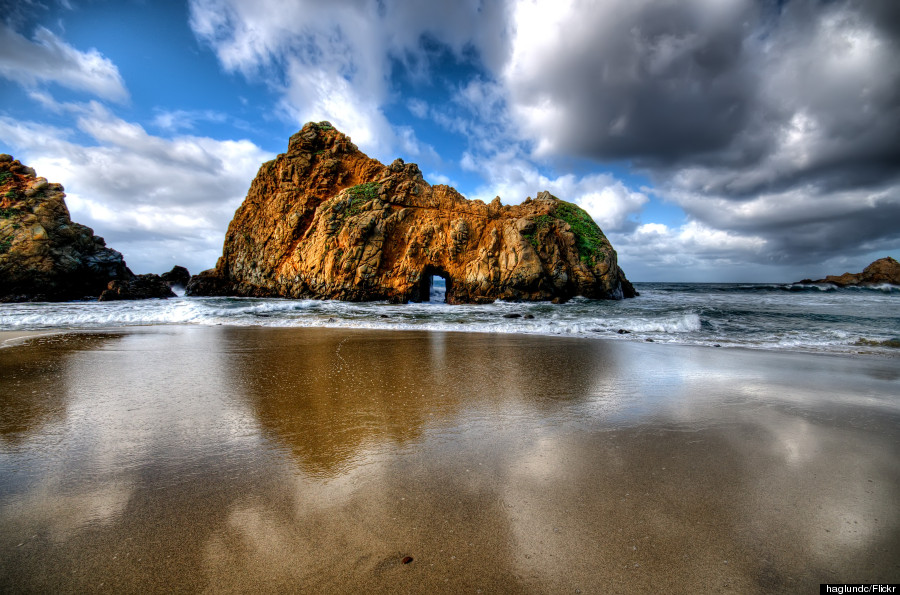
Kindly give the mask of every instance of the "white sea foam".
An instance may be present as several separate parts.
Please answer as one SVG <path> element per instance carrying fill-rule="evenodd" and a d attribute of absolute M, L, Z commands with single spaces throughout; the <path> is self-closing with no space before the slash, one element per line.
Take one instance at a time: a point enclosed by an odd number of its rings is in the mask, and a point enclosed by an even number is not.
<path fill-rule="evenodd" d="M 851 286 L 847 288 L 852 290 L 877 291 L 885 293 L 900 292 L 900 286 L 887 283 L 875 285 L 857 286 Z"/>
<path fill-rule="evenodd" d="M 798 289 L 817 290 L 825 292 L 831 292 L 836 291 L 840 288 L 836 285 L 831 283 L 796 283 L 783 286 L 789 289 Z"/>
<path fill-rule="evenodd" d="M 565 304 L 497 302 L 483 305 L 450 305 L 437 301 L 418 304 L 354 303 L 331 301 L 251 298 L 180 298 L 126 302 L 75 302 L 56 304 L 0 304 L 0 330 L 83 329 L 140 325 L 173 324 L 356 328 L 534 334 L 693 344 L 821 351 L 858 352 L 860 337 L 876 345 L 865 345 L 865 352 L 899 353 L 886 342 L 900 337 L 900 295 L 896 290 L 838 291 L 784 291 L 784 286 L 640 284 L 641 297 L 632 300 L 598 301 L 576 298 Z"/>
<path fill-rule="evenodd" d="M 690 313 L 676 318 L 667 318 L 652 320 L 643 320 L 623 321 L 623 328 L 636 332 L 680 333 L 688 333 L 701 331 L 701 320 L 698 314 Z"/>

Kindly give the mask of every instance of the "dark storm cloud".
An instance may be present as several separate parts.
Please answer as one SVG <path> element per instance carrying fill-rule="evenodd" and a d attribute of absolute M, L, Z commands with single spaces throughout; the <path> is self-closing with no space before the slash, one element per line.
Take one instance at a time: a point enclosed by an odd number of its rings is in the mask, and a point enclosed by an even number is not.
<path fill-rule="evenodd" d="M 900 38 L 900 4 L 894 0 L 872 0 L 872 1 L 858 3 L 859 9 L 865 11 L 870 17 L 872 22 L 876 24 L 886 35 L 894 39 Z"/>
<path fill-rule="evenodd" d="M 768 243 L 768 248 L 757 260 L 762 262 L 811 263 L 820 262 L 839 254 L 843 256 L 860 256 L 877 251 L 889 251 L 900 243 L 900 200 L 882 200 L 874 204 L 868 204 L 868 197 L 863 198 L 856 196 L 833 200 L 823 207 L 814 207 L 788 217 L 775 216 L 754 218 L 729 227 L 734 230 L 757 234 L 761 230 Z M 854 200 L 860 204 L 861 208 L 847 209 L 843 205 Z M 777 215 L 778 209 L 771 209 Z"/>
<path fill-rule="evenodd" d="M 896 39 L 886 34 L 897 26 L 896 1 L 863 3 L 867 10 L 857 10 L 855 3 L 799 0 L 785 4 L 780 11 L 749 0 L 728 2 L 644 0 L 632 3 L 606 3 L 594 11 L 572 10 L 570 20 L 562 23 L 566 41 L 519 53 L 507 76 L 513 101 L 544 147 L 605 160 L 624 159 L 650 166 L 698 165 L 733 169 L 763 164 L 768 154 L 779 149 L 792 127 L 811 121 L 818 128 L 809 139 L 813 158 L 806 167 L 795 167 L 794 176 L 819 175 L 836 167 L 860 168 L 859 181 L 875 178 L 873 170 L 896 169 L 900 155 L 896 135 L 900 127 L 900 66 Z M 542 106 L 552 106 L 552 117 L 542 119 Z"/>
<path fill-rule="evenodd" d="M 752 33 L 746 24 L 760 21 L 760 12 L 752 2 L 711 3 L 698 1 L 676 2 L 644 0 L 636 2 L 611 2 L 573 7 L 561 27 L 560 41 L 522 40 L 507 76 L 514 104 L 521 109 L 538 109 L 535 131 L 548 146 L 560 151 L 573 151 L 600 159 L 632 159 L 669 162 L 727 147 L 735 136 L 747 126 L 759 85 L 746 44 Z M 553 128 L 542 128 L 539 120 L 542 105 L 550 105 L 559 116 L 552 119 Z"/>
<path fill-rule="evenodd" d="M 897 247 L 900 194 L 900 3 L 893 0 L 853 1 L 794 0 L 787 2 L 642 0 L 637 2 L 576 3 L 555 25 L 564 41 L 533 39 L 514 45 L 511 63 L 504 74 L 513 109 L 536 142 L 537 153 L 553 155 L 577 154 L 600 161 L 624 160 L 648 171 L 661 194 L 682 206 L 692 219 L 712 228 L 765 240 L 765 250 L 754 249 L 747 259 L 796 262 L 839 254 Z"/>
<path fill-rule="evenodd" d="M 762 263 L 811 264 L 820 263 L 839 255 L 843 257 L 863 257 L 872 253 L 885 254 L 895 249 L 900 241 L 900 232 L 894 222 L 900 219 L 900 207 L 892 205 L 874 218 L 856 215 L 842 221 L 842 225 L 836 226 L 833 221 L 823 220 L 806 222 L 793 226 L 785 233 L 774 235 Z"/>

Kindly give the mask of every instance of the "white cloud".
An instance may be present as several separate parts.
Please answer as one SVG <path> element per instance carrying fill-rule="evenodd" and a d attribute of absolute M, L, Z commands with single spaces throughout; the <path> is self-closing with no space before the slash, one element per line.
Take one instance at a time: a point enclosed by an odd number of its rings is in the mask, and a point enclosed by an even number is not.
<path fill-rule="evenodd" d="M 64 184 L 73 221 L 92 226 L 96 233 L 106 238 L 110 246 L 124 254 L 129 265 L 136 272 L 161 272 L 172 267 L 173 259 L 195 271 L 215 265 L 215 255 L 220 254 L 226 227 L 244 196 L 261 163 L 274 157 L 247 140 L 223 140 L 188 135 L 165 138 L 150 135 L 139 125 L 122 120 L 97 103 L 86 105 L 65 105 L 76 116 L 78 129 L 90 135 L 97 145 L 87 146 L 71 141 L 74 131 L 0 117 L 0 135 L 17 150 L 17 157 L 50 181 Z"/>
<path fill-rule="evenodd" d="M 251 79 L 263 78 L 282 94 L 281 107 L 283 113 L 298 126 L 308 121 L 328 120 L 345 133 L 349 134 L 358 145 L 381 158 L 386 158 L 397 143 L 392 128 L 380 108 L 387 96 L 388 59 L 386 41 L 372 22 L 378 18 L 373 9 L 347 2 L 326 3 L 225 0 L 193 0 L 190 5 L 191 25 L 197 36 L 211 46 L 226 70 L 239 72 Z"/>
<path fill-rule="evenodd" d="M 605 174 L 585 176 L 577 181 L 572 187 L 576 202 L 586 210 L 601 226 L 614 231 L 625 227 L 628 217 L 638 213 L 649 200 L 645 194 L 631 190 L 621 182 Z"/>
<path fill-rule="evenodd" d="M 213 110 L 160 110 L 154 118 L 153 123 L 159 128 L 168 132 L 174 132 L 182 130 L 190 130 L 195 128 L 197 122 L 204 121 L 208 122 L 223 123 L 228 120 L 228 116 L 221 112 L 217 112 Z"/>
<path fill-rule="evenodd" d="M 412 98 L 407 101 L 407 106 L 410 112 L 418 118 L 423 119 L 427 117 L 428 113 L 428 107 L 427 103 L 420 99 Z"/>
<path fill-rule="evenodd" d="M 766 240 L 760 237 L 736 234 L 708 227 L 697 221 L 691 221 L 675 229 L 659 223 L 649 223 L 638 226 L 631 234 L 617 234 L 614 245 L 619 255 L 620 262 L 624 260 L 660 269 L 683 270 L 701 268 L 721 268 L 739 267 L 744 263 L 758 260 L 759 256 L 766 248 Z"/>
<path fill-rule="evenodd" d="M 292 65 L 298 71 L 290 77 L 290 85 L 279 107 L 299 124 L 309 121 L 328 120 L 339 130 L 349 135 L 355 144 L 372 157 L 388 163 L 401 155 L 408 159 L 414 159 L 429 163 L 436 163 L 441 161 L 433 147 L 418 140 L 412 128 L 392 125 L 381 110 L 378 103 L 363 95 L 344 78 L 330 76 L 319 71 L 305 69 Z"/>
<path fill-rule="evenodd" d="M 566 201 L 578 204 L 592 216 L 604 232 L 621 230 L 629 226 L 629 217 L 640 212 L 649 199 L 645 194 L 630 189 L 610 174 L 602 173 L 579 177 L 572 174 L 550 177 L 543 174 L 530 162 L 518 156 L 513 150 L 486 158 L 478 158 L 469 153 L 464 156 L 462 165 L 465 169 L 486 173 L 489 179 L 488 183 L 478 188 L 471 198 L 478 199 L 488 202 L 498 195 L 505 204 L 516 204 L 545 190 Z"/>
<path fill-rule="evenodd" d="M 393 129 L 381 110 L 376 98 L 368 95 L 343 77 L 317 69 L 311 69 L 297 63 L 289 64 L 287 73 L 288 85 L 281 103 L 282 108 L 298 125 L 309 121 L 328 120 L 340 130 L 350 135 L 356 144 L 382 159 L 389 159 L 390 151 L 397 145 Z"/>
<path fill-rule="evenodd" d="M 446 185 L 454 187 L 458 186 L 457 182 L 445 175 L 437 172 L 426 172 L 425 177 L 430 184 L 435 185 Z"/>
<path fill-rule="evenodd" d="M 297 125 L 310 121 L 327 120 L 352 137 L 361 148 L 381 160 L 392 160 L 399 149 L 407 154 L 419 147 L 426 158 L 433 152 L 410 137 L 411 132 L 397 133 L 386 117 L 382 108 L 393 100 L 390 80 L 392 64 L 398 60 L 410 74 L 427 71 L 428 57 L 422 49 L 423 35 L 445 44 L 459 56 L 475 42 L 485 61 L 499 65 L 505 53 L 504 2 L 473 0 L 452 3 L 364 2 L 345 1 L 324 3 L 311 0 L 287 3 L 270 0 L 191 0 L 189 21 L 197 37 L 211 46 L 225 70 L 241 73 L 251 80 L 264 80 L 282 94 L 281 111 Z M 411 101 L 410 106 L 424 117 L 423 105 Z"/>
<path fill-rule="evenodd" d="M 0 23 L 0 75 L 28 87 L 34 87 L 41 83 L 55 83 L 68 88 L 89 93 L 108 100 L 123 102 L 128 99 L 128 93 L 116 66 L 95 49 L 84 52 L 77 50 L 45 28 L 37 27 L 33 41 L 28 40 L 5 24 Z"/>

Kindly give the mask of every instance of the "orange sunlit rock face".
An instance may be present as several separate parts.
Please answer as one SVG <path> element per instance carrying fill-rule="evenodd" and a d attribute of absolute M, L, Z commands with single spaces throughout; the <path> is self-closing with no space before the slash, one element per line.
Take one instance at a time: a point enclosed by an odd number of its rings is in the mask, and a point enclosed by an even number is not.
<path fill-rule="evenodd" d="M 288 152 L 262 165 L 227 232 L 223 253 L 215 268 L 193 278 L 187 289 L 188 295 L 232 295 L 335 299 L 354 301 L 385 300 L 400 302 L 427 300 L 433 274 L 447 279 L 446 300 L 451 303 L 476 303 L 497 300 L 566 300 L 579 295 L 591 298 L 619 299 L 637 294 L 617 264 L 616 251 L 586 212 L 545 192 L 518 205 L 502 205 L 498 197 L 489 204 L 468 200 L 448 185 L 428 185 L 417 166 L 398 159 L 388 167 L 360 152 L 348 137 L 326 123 L 308 123 L 290 139 Z"/>

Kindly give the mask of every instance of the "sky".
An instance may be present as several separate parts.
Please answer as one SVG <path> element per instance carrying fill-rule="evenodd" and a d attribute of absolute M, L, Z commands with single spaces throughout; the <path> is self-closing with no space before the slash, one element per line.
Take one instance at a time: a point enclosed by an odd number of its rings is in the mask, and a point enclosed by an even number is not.
<path fill-rule="evenodd" d="M 261 164 L 287 150 L 288 138 L 308 121 L 329 120 L 367 154 L 388 164 L 397 157 L 419 164 L 428 182 L 451 184 L 469 198 L 515 204 L 543 190 L 586 208 L 610 239 L 629 278 L 634 281 L 783 282 L 859 270 L 878 257 L 900 257 L 900 5 L 896 0 L 455 0 L 449 1 L 277 0 L 0 0 L 0 148 L 64 187 L 73 220 L 89 226 L 122 254 L 134 272 L 163 272 L 180 263 L 195 273 L 213 266 L 221 254 L 225 230 Z"/>

